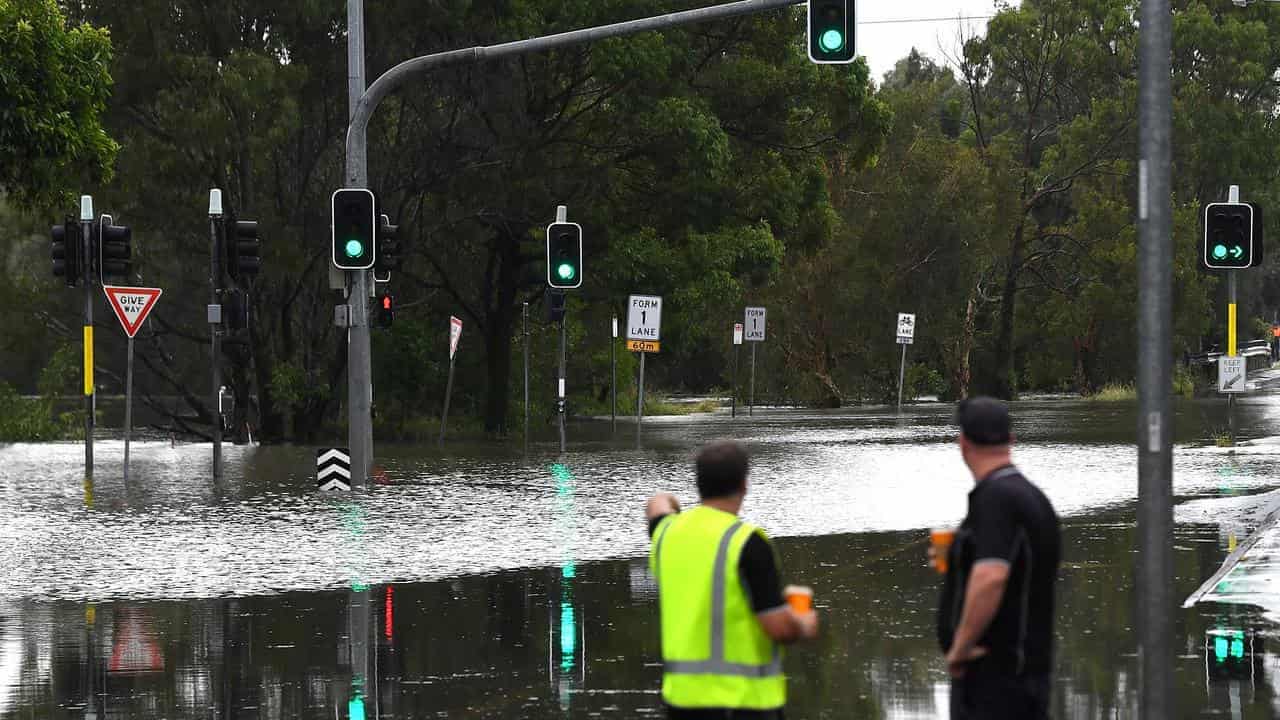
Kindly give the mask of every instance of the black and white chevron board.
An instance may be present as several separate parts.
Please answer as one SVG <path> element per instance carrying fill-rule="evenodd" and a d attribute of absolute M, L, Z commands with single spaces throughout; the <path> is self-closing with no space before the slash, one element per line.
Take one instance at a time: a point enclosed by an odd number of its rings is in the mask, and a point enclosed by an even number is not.
<path fill-rule="evenodd" d="M 317 449 L 317 485 L 319 491 L 349 491 L 351 487 L 351 469 L 350 450 L 343 448 Z"/>

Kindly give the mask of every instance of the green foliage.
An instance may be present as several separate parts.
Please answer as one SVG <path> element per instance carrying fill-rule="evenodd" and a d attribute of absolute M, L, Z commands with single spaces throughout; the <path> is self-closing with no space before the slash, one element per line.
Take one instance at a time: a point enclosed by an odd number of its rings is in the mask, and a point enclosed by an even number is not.
<path fill-rule="evenodd" d="M 1094 393 L 1088 396 L 1090 400 L 1100 402 L 1123 402 L 1132 401 L 1137 399 L 1137 387 L 1133 384 L 1109 383 Z"/>
<path fill-rule="evenodd" d="M 0 107 L 6 108 L 0 115 L 0 188 L 23 201 L 42 207 L 69 201 L 79 182 L 99 183 L 109 178 L 118 146 L 108 135 L 100 120 L 110 95 L 112 50 L 109 32 L 86 24 L 69 28 L 56 0 L 0 0 Z"/>
<path fill-rule="evenodd" d="M 8 383 L 0 382 L 0 442 L 25 442 L 83 438 L 84 411 L 59 411 L 59 399 L 65 395 L 78 396 L 76 385 L 79 378 L 79 351 L 70 345 L 64 345 L 56 350 L 49 363 L 41 373 L 39 384 L 41 396 L 36 398 L 21 397 Z"/>

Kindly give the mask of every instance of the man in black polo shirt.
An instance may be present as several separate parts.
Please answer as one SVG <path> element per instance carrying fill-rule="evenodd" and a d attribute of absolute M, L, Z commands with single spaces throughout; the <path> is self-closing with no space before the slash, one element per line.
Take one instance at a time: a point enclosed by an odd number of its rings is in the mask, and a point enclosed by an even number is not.
<path fill-rule="evenodd" d="M 1049 500 L 1012 465 L 1010 447 L 1013 440 L 1007 406 L 996 399 L 977 397 L 960 402 L 957 415 L 961 453 L 977 484 L 969 495 L 968 512 L 949 551 L 948 568 L 938 614 L 938 635 L 952 679 L 951 720 L 1048 719 L 1054 611 L 1054 589 L 1060 557 L 1059 520 Z"/>

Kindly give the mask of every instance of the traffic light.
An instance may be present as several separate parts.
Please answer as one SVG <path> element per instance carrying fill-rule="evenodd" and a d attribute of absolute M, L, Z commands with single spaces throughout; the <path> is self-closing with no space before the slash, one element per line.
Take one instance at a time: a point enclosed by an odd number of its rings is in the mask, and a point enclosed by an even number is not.
<path fill-rule="evenodd" d="M 221 290 L 222 318 L 223 326 L 232 332 L 249 328 L 249 306 L 247 293 L 239 289 L 231 288 Z"/>
<path fill-rule="evenodd" d="M 392 328 L 394 320 L 394 299 L 392 295 L 388 293 L 384 293 L 379 296 L 376 320 L 376 327 L 386 329 Z"/>
<path fill-rule="evenodd" d="M 855 58 L 854 32 L 855 28 L 854 15 L 855 0 L 810 0 L 807 4 L 808 14 L 808 51 L 810 60 L 815 63 L 826 64 L 840 64 L 852 62 Z"/>
<path fill-rule="evenodd" d="M 583 247 L 581 226 L 576 223 L 558 222 L 548 226 L 546 245 L 547 267 L 547 282 L 550 287 L 560 289 L 571 289 L 581 287 L 583 280 L 582 253 Z"/>
<path fill-rule="evenodd" d="M 388 215 L 382 214 L 380 220 L 376 240 L 375 280 L 383 282 L 389 281 L 391 272 L 399 268 L 401 262 L 396 237 L 398 230 L 398 225 L 391 224 Z M 385 273 L 385 277 L 381 278 L 376 277 L 376 273 Z"/>
<path fill-rule="evenodd" d="M 1247 677 L 1253 675 L 1255 663 L 1259 665 L 1265 656 L 1264 639 L 1259 635 L 1246 629 L 1216 627 L 1206 631 L 1205 642 L 1208 668 L 1210 675 L 1220 677 L 1242 676 Z"/>
<path fill-rule="evenodd" d="M 250 278 L 258 274 L 261 267 L 261 241 L 258 236 L 258 223 L 254 221 L 239 220 L 226 224 L 232 233 L 224 243 L 228 273 L 233 279 Z"/>
<path fill-rule="evenodd" d="M 548 287 L 544 298 L 546 305 L 548 322 L 562 322 L 566 313 L 566 303 L 567 297 L 564 293 L 555 291 Z"/>
<path fill-rule="evenodd" d="M 372 190 L 360 188 L 343 188 L 335 191 L 331 197 L 332 235 L 332 259 L 336 267 L 345 270 L 362 270 L 374 266 L 376 254 L 376 237 L 378 221 L 376 213 L 376 201 Z"/>
<path fill-rule="evenodd" d="M 1208 203 L 1203 210 L 1204 226 L 1201 254 L 1205 266 L 1212 269 L 1244 269 L 1261 263 L 1261 209 L 1250 203 Z"/>
<path fill-rule="evenodd" d="M 82 278 L 82 238 L 80 225 L 71 218 L 67 218 L 65 224 L 51 227 L 51 247 L 52 269 L 54 277 L 63 277 L 67 286 L 76 287 Z"/>
<path fill-rule="evenodd" d="M 95 238 L 99 256 L 99 279 L 105 283 L 109 278 L 116 278 L 127 281 L 131 275 L 132 265 L 132 236 L 130 227 L 114 225 L 112 216 L 104 214 L 99 219 Z"/>

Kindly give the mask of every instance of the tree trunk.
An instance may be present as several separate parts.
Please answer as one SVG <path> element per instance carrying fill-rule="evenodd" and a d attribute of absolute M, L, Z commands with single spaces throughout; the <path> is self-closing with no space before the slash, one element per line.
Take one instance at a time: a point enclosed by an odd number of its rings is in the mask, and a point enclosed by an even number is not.
<path fill-rule="evenodd" d="M 975 341 L 977 308 L 981 287 L 980 282 L 972 289 L 967 300 L 965 316 L 960 335 L 956 342 L 956 364 L 953 377 L 953 387 L 957 399 L 963 399 L 969 396 L 972 373 L 971 368 L 971 356 Z"/>
<path fill-rule="evenodd" d="M 498 254 L 496 271 L 497 277 L 491 292 L 492 301 L 487 309 L 484 333 L 488 384 L 486 390 L 484 424 L 486 433 L 497 437 L 507 433 L 513 329 L 518 313 L 517 300 L 524 262 L 519 252 L 519 235 L 509 229 L 503 231 L 495 242 L 494 252 Z"/>
<path fill-rule="evenodd" d="M 1017 392 L 1013 352 L 1016 298 L 1018 278 L 1023 260 L 1023 240 L 1025 228 L 1025 220 L 1018 225 L 1011 244 L 1001 300 L 998 334 L 995 350 L 995 375 L 990 384 L 992 394 L 1003 399 L 1013 399 Z"/>

